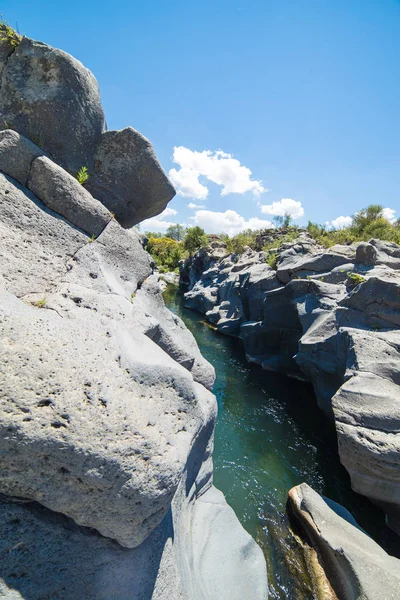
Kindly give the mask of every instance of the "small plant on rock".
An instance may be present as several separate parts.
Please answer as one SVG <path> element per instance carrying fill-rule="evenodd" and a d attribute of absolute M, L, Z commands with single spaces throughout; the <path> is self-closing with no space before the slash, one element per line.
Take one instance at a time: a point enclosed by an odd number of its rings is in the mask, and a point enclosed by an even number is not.
<path fill-rule="evenodd" d="M 38 300 L 33 302 L 34 305 L 38 308 L 44 308 L 46 305 L 46 298 L 44 297 Z"/>
<path fill-rule="evenodd" d="M 365 282 L 366 280 L 363 276 L 357 273 L 349 272 L 347 272 L 348 280 L 349 284 L 355 286 Z"/>
<path fill-rule="evenodd" d="M 83 166 L 82 166 L 76 175 L 76 178 L 78 182 L 82 185 L 84 185 L 87 181 L 89 178 L 87 167 Z"/>

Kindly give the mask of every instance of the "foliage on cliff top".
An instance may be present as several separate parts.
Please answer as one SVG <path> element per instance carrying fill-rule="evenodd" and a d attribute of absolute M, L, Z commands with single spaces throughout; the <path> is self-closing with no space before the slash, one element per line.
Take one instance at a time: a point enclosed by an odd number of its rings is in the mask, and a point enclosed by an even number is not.
<path fill-rule="evenodd" d="M 22 36 L 10 26 L 9 26 L 7 21 L 0 14 L 0 41 L 5 43 L 9 45 L 14 49 L 18 46 L 22 39 Z"/>

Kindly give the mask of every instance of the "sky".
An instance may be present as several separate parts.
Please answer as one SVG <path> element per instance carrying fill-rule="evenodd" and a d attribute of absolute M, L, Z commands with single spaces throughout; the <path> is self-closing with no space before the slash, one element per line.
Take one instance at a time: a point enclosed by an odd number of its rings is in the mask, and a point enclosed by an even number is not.
<path fill-rule="evenodd" d="M 354 212 L 374 202 L 384 205 L 388 218 L 400 217 L 400 0 L 149 0 L 142 2 L 127 0 L 102 1 L 0 0 L 0 13 L 23 34 L 69 52 L 89 67 L 98 79 L 109 130 L 132 126 L 151 140 L 161 163 L 179 192 L 163 214 L 144 224 L 144 229 L 165 230 L 169 223 L 199 224 L 209 232 L 237 233 L 241 229 L 266 227 L 275 217 L 289 212 L 298 225 L 311 221 L 345 226 Z"/>

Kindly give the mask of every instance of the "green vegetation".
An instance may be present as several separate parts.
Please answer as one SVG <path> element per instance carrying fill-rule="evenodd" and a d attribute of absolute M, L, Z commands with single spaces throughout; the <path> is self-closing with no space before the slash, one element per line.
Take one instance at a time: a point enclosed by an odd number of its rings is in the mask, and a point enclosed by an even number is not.
<path fill-rule="evenodd" d="M 46 305 L 46 298 L 44 297 L 36 301 L 32 302 L 32 304 L 39 308 L 44 308 Z"/>
<path fill-rule="evenodd" d="M 169 226 L 166 232 L 166 236 L 179 242 L 183 240 L 185 236 L 186 232 L 186 228 L 183 226 L 179 224 L 174 224 Z"/>
<path fill-rule="evenodd" d="M 366 280 L 363 276 L 357 273 L 351 272 L 347 272 L 348 279 L 348 283 L 353 286 L 355 286 L 359 284 L 364 283 Z"/>
<path fill-rule="evenodd" d="M 372 205 L 355 213 L 351 226 L 336 230 L 329 230 L 323 225 L 309 222 L 305 230 L 291 224 L 289 215 L 275 219 L 278 227 L 267 230 L 246 230 L 231 237 L 223 233 L 218 236 L 207 236 L 202 228 L 197 226 L 186 229 L 181 225 L 177 224 L 171 225 L 165 234 L 152 232 L 145 232 L 148 239 L 147 249 L 154 258 L 157 266 L 161 272 L 176 271 L 179 266 L 179 261 L 193 255 L 197 250 L 208 245 L 213 238 L 224 242 L 229 253 L 241 254 L 247 246 L 256 251 L 264 251 L 267 255 L 266 261 L 272 268 L 276 269 L 278 252 L 285 243 L 289 243 L 299 237 L 300 233 L 306 231 L 317 243 L 326 248 L 339 244 L 345 245 L 361 241 L 368 241 L 373 238 L 400 243 L 400 221 L 391 224 L 383 215 L 383 207 L 379 205 Z M 360 276 L 352 273 L 349 277 L 349 282 L 361 283 Z"/>
<path fill-rule="evenodd" d="M 83 166 L 82 166 L 76 175 L 76 178 L 81 185 L 84 185 L 87 181 L 89 178 L 87 167 Z"/>
<path fill-rule="evenodd" d="M 23 37 L 17 33 L 13 28 L 9 26 L 7 22 L 3 18 L 0 14 L 0 41 L 5 42 L 11 46 L 14 49 L 19 45 Z"/>
<path fill-rule="evenodd" d="M 185 237 L 183 241 L 183 249 L 187 251 L 190 256 L 202 247 L 208 245 L 208 239 L 203 229 L 198 226 L 195 226 L 187 229 Z"/>
<path fill-rule="evenodd" d="M 351 225 L 342 229 L 336 230 L 327 230 L 325 226 L 309 222 L 307 226 L 308 234 L 324 247 L 328 248 L 336 244 L 350 244 L 354 242 L 364 241 L 368 241 L 372 238 L 395 242 L 400 244 L 400 224 L 399 220 L 393 224 L 383 217 L 383 207 L 380 205 L 371 205 L 353 214 L 353 221 Z"/>
<path fill-rule="evenodd" d="M 152 256 L 160 272 L 177 271 L 182 255 L 182 244 L 174 239 L 167 237 L 154 237 L 151 235 L 148 240 L 146 248 L 147 250 Z"/>

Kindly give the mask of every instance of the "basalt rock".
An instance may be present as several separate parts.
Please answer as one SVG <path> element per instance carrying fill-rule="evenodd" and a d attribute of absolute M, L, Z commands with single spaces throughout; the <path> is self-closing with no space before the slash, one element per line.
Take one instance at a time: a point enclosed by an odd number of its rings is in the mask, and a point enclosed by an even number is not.
<path fill-rule="evenodd" d="M 175 195 L 175 190 L 165 174 L 155 154 L 152 144 L 142 135 L 131 127 L 118 131 L 108 131 L 103 134 L 97 146 L 94 159 L 94 170 L 88 182 L 87 187 L 115 216 L 118 221 L 123 227 L 130 228 L 143 220 L 154 216 L 163 211 L 168 203 Z"/>
<path fill-rule="evenodd" d="M 362 530 L 349 512 L 342 506 L 328 499 L 322 497 L 304 483 L 291 489 L 289 493 L 288 505 L 290 514 L 297 527 L 298 533 L 304 541 L 304 547 L 313 549 L 313 554 L 305 553 L 316 596 L 320 600 L 334 599 L 349 600 L 393 600 L 397 597 L 400 584 L 400 561 L 389 555 Z"/>
<path fill-rule="evenodd" d="M 69 172 L 74 174 L 83 166 L 92 167 L 95 149 L 105 128 L 105 121 L 97 82 L 92 73 L 78 61 L 67 53 L 31 39 L 24 37 L 13 53 L 9 56 L 3 71 L 0 90 L 0 126 L 5 129 L 13 129 L 36 144 Z"/>
<path fill-rule="evenodd" d="M 248 251 L 240 258 L 234 255 L 212 262 L 212 266 L 193 282 L 191 290 L 185 294 L 185 305 L 205 313 L 206 317 L 222 333 L 242 338 L 247 359 L 265 369 L 312 381 L 319 407 L 335 422 L 338 436 L 340 459 L 350 474 L 353 488 L 368 497 L 385 510 L 389 525 L 400 534 L 400 473 L 398 467 L 400 452 L 398 418 L 400 391 L 400 278 L 399 272 L 400 248 L 397 244 L 377 240 L 324 250 L 302 233 L 299 239 L 286 243 L 277 251 L 277 272 L 265 264 L 265 255 Z M 197 263 L 210 264 L 204 256 L 208 251 L 204 248 L 184 269 L 195 277 Z"/>

